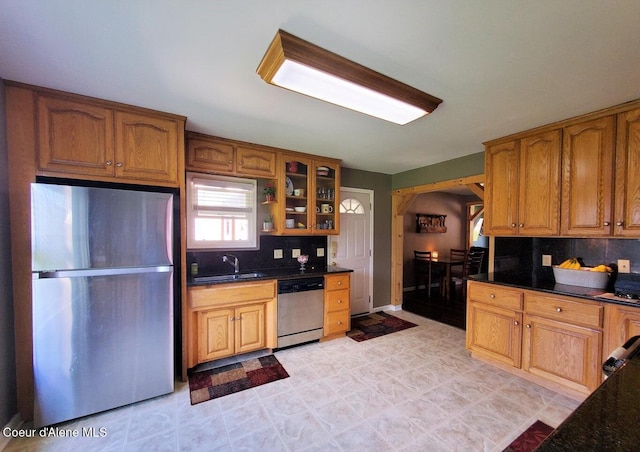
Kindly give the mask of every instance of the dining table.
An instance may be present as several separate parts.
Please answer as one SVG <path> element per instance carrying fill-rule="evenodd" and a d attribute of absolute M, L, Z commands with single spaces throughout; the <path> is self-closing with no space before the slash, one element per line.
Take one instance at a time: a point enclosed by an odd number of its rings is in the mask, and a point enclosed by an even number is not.
<path fill-rule="evenodd" d="M 428 280 L 430 285 L 434 273 L 437 274 L 444 274 L 444 287 L 440 287 L 442 296 L 448 301 L 451 297 L 451 286 L 452 278 L 451 271 L 452 267 L 460 266 L 464 266 L 464 259 L 452 258 L 449 256 L 443 256 L 441 255 L 437 258 L 431 258 L 428 266 L 422 265 L 422 266 L 428 273 Z M 434 271 L 434 267 L 439 268 L 438 272 Z M 417 258 L 415 264 L 419 265 Z M 430 295 L 430 288 L 428 292 Z"/>

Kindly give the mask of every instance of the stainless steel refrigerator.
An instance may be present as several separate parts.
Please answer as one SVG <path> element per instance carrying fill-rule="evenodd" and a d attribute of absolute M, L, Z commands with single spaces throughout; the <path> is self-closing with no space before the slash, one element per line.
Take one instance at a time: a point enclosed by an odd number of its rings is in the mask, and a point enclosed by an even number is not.
<path fill-rule="evenodd" d="M 35 183 L 32 187 L 32 261 L 33 355 L 35 392 L 34 425 L 40 427 L 91 414 L 172 392 L 174 387 L 173 322 L 173 194 L 167 193 Z"/>

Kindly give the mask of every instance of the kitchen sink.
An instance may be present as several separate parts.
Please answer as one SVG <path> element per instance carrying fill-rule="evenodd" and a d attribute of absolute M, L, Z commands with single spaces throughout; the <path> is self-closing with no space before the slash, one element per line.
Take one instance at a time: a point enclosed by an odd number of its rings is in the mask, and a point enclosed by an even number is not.
<path fill-rule="evenodd" d="M 266 275 L 260 272 L 251 272 L 249 273 L 245 273 L 222 275 L 196 277 L 192 280 L 196 283 L 204 283 L 223 282 L 263 277 Z"/>

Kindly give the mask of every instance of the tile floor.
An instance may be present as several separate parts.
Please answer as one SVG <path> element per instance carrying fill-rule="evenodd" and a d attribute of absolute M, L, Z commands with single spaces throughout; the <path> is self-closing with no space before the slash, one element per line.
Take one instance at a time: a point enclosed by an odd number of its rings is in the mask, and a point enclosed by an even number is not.
<path fill-rule="evenodd" d="M 94 427 L 97 435 L 103 427 L 106 437 L 13 439 L 8 447 L 9 451 L 139 450 L 256 451 L 458 451 L 500 451 L 537 419 L 555 427 L 577 407 L 578 402 L 471 359 L 464 345 L 464 331 L 405 311 L 391 313 L 418 324 L 415 328 L 359 343 L 346 337 L 325 343 L 315 343 L 277 352 L 276 356 L 290 374 L 288 378 L 218 399 L 190 406 L 188 384 L 178 383 L 173 394 L 59 425 L 60 429 L 78 429 Z"/>

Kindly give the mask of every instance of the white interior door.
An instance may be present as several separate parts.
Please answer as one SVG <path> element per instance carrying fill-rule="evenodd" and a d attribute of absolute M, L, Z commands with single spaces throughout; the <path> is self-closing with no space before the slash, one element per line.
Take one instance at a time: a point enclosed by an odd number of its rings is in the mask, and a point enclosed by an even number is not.
<path fill-rule="evenodd" d="M 330 236 L 328 263 L 353 270 L 351 277 L 351 316 L 371 312 L 372 304 L 372 273 L 373 251 L 371 247 L 372 241 L 372 217 L 373 191 L 360 189 L 341 187 L 340 195 L 341 203 L 339 208 L 340 220 L 340 234 L 336 236 Z"/>

